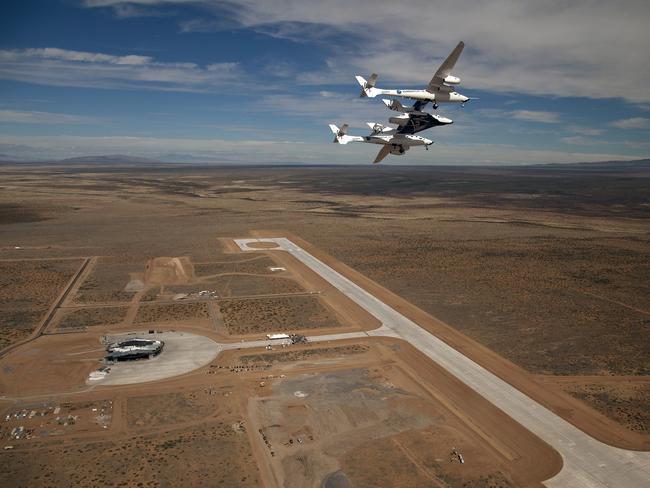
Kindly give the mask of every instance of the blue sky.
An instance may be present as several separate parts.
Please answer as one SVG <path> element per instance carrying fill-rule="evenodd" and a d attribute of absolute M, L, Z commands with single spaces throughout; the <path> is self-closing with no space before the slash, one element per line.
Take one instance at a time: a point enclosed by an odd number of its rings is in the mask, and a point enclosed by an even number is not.
<path fill-rule="evenodd" d="M 432 129 L 423 135 L 437 142 L 428 152 L 415 147 L 404 157 L 388 157 L 386 163 L 461 164 L 567 162 L 641 158 L 650 155 L 650 60 L 648 55 L 650 6 L 647 1 L 549 0 L 544 2 L 499 0 L 478 3 L 470 0 L 357 1 L 265 0 L 218 1 L 206 0 L 27 0 L 3 3 L 0 12 L 0 158 L 45 159 L 116 153 L 178 161 L 348 163 L 365 164 L 375 158 L 376 145 L 333 145 L 327 123 L 350 123 L 352 133 L 364 133 L 365 121 L 385 122 L 390 113 L 378 99 L 360 99 L 354 74 L 380 73 L 378 86 L 423 88 L 441 61 L 461 38 L 467 45 L 454 73 L 462 78 L 461 93 L 481 98 L 462 107 L 442 105 L 437 112 L 455 120 L 454 125 Z"/>

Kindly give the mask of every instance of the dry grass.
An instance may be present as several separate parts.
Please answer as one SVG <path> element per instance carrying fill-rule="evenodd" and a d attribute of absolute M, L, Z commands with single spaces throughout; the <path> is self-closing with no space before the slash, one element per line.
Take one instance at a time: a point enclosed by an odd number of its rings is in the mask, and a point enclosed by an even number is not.
<path fill-rule="evenodd" d="M 617 384 L 579 384 L 563 385 L 564 389 L 573 396 L 585 402 L 597 410 L 631 430 L 645 434 L 650 434 L 650 383 L 627 383 L 623 381 Z"/>
<path fill-rule="evenodd" d="M 213 422 L 154 435 L 143 435 L 120 441 L 100 441 L 73 446 L 52 447 L 34 450 L 27 456 L 21 451 L 9 451 L 0 453 L 0 485 L 7 488 L 32 486 L 54 487 L 61 486 L 87 488 L 111 486 L 164 487 L 179 486 L 179 482 L 187 486 L 222 486 L 259 487 L 259 474 L 245 433 L 235 432 L 229 422 Z"/>
<path fill-rule="evenodd" d="M 231 402 L 225 399 L 223 394 L 227 390 L 214 388 L 189 392 L 181 392 L 132 397 L 128 398 L 127 407 L 127 420 L 129 427 L 156 427 L 175 424 L 181 422 L 196 421 L 211 416 L 223 415 L 224 411 L 232 407 Z"/>
<path fill-rule="evenodd" d="M 216 284 L 216 288 L 219 295 L 223 297 L 229 297 L 272 294 L 299 293 L 306 291 L 299 284 L 290 279 L 277 277 L 265 276 L 232 275 L 227 277 L 222 277 Z"/>
<path fill-rule="evenodd" d="M 267 364 L 277 362 L 281 363 L 286 362 L 300 361 L 314 357 L 321 359 L 335 356 L 361 354 L 369 351 L 369 346 L 358 344 L 353 344 L 345 346 L 330 347 L 324 348 L 320 347 L 316 348 L 301 349 L 274 353 L 268 353 L 252 355 L 243 355 L 239 357 L 239 361 L 245 364 L 258 362 Z"/>
<path fill-rule="evenodd" d="M 125 319 L 128 309 L 125 307 L 102 307 L 100 308 L 82 308 L 64 312 L 57 323 L 57 328 L 61 329 L 82 328 L 91 326 L 112 325 L 120 323 Z"/>
<path fill-rule="evenodd" d="M 243 256 L 239 255 L 241 260 L 231 260 L 231 262 L 216 262 L 196 264 L 194 266 L 196 276 L 206 276 L 225 273 L 239 273 L 262 274 L 269 274 L 274 273 L 268 269 L 277 265 L 271 258 L 264 255 L 252 255 L 247 254 Z"/>
<path fill-rule="evenodd" d="M 436 239 L 416 233 L 407 237 L 386 236 L 381 243 L 347 247 L 336 252 L 356 269 L 388 287 L 403 297 L 530 371 L 542 374 L 650 374 L 650 357 L 641 338 L 650 332 L 650 317 L 644 312 L 648 277 L 647 257 L 648 241 L 620 238 L 587 239 L 575 237 L 551 238 L 545 236 L 491 237 L 478 232 L 486 226 L 476 224 L 476 238 Z"/>
<path fill-rule="evenodd" d="M 342 326 L 330 311 L 321 304 L 317 297 L 298 296 L 294 297 L 265 298 L 249 300 L 220 301 L 219 305 L 228 333 L 239 335 L 284 330 L 296 330 L 337 327 Z"/>
<path fill-rule="evenodd" d="M 81 262 L 77 260 L 56 260 L 28 261 L 8 261 L 0 262 L 0 318 L 0 349 L 24 338 L 30 334 L 44 315 L 46 311 L 62 290 L 79 266 Z"/>
<path fill-rule="evenodd" d="M 152 304 L 140 305 L 133 322 L 138 324 L 158 322 L 183 321 L 194 319 L 202 319 L 210 317 L 207 303 L 201 302 L 194 302 L 192 303 L 164 304 Z"/>
<path fill-rule="evenodd" d="M 90 274 L 84 281 L 79 288 L 73 301 L 86 304 L 92 303 L 128 302 L 132 299 L 133 293 L 124 291 L 125 286 L 129 283 L 130 279 L 129 273 L 142 272 L 144 266 L 137 262 L 131 262 L 124 258 L 103 257 L 98 260 Z"/>

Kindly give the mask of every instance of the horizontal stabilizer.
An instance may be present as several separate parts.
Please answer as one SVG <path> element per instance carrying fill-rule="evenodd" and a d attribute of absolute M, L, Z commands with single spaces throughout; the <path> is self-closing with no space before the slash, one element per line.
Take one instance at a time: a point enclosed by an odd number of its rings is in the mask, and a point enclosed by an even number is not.
<path fill-rule="evenodd" d="M 390 109 L 395 111 L 404 112 L 406 111 L 406 108 L 397 100 L 382 99 L 383 103 Z"/>
<path fill-rule="evenodd" d="M 382 133 L 391 132 L 394 130 L 393 128 L 384 126 L 383 124 L 372 122 L 366 122 L 366 126 L 367 124 L 374 134 Z"/>
<path fill-rule="evenodd" d="M 428 102 L 429 101 L 417 101 L 411 106 L 404 106 L 399 100 L 382 99 L 383 103 L 390 109 L 396 111 L 406 113 L 421 112 Z"/>

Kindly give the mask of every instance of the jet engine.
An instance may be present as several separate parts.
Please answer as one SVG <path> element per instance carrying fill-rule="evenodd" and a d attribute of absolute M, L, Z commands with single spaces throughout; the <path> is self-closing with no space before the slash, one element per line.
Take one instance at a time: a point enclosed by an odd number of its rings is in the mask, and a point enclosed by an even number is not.
<path fill-rule="evenodd" d="M 390 153 L 394 155 L 403 155 L 406 151 L 407 150 L 404 145 L 396 144 L 392 144 L 390 147 Z"/>
<path fill-rule="evenodd" d="M 461 81 L 460 78 L 459 78 L 455 76 L 449 75 L 444 78 L 444 83 L 450 85 L 455 85 L 460 84 Z"/>

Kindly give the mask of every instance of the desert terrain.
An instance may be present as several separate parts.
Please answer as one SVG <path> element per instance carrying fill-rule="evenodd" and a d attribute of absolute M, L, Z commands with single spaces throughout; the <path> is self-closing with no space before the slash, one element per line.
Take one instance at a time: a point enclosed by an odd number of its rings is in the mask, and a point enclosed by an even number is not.
<path fill-rule="evenodd" d="M 213 361 L 181 376 L 141 384 L 114 386 L 87 383 L 88 375 L 102 364 L 102 336 L 129 332 L 182 331 L 224 343 L 263 341 L 267 333 L 283 332 L 307 335 L 357 333 L 379 328 L 377 320 L 312 271 L 286 255 L 260 247 L 242 254 L 231 238 L 285 234 L 486 368 L 597 439 L 627 449 L 650 449 L 650 307 L 649 165 L 640 163 L 621 167 L 602 165 L 517 168 L 276 167 L 122 166 L 0 166 L 0 266 L 2 270 L 0 340 L 0 407 L 3 419 L 1 445 L 13 447 L 0 453 L 3 486 L 119 486 L 174 486 L 180 475 L 193 486 L 391 486 L 538 486 L 560 470 L 563 462 L 556 451 L 402 341 L 374 338 L 221 352 Z M 11 430 L 22 425 L 29 433 L 12 440 Z"/>

